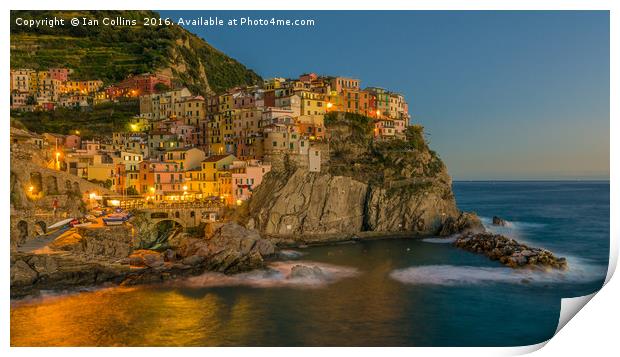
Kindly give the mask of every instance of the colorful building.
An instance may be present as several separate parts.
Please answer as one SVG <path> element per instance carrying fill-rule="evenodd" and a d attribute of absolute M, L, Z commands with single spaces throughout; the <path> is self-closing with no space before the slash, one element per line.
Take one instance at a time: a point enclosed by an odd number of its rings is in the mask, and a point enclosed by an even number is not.
<path fill-rule="evenodd" d="M 257 160 L 250 160 L 246 161 L 234 161 L 231 166 L 230 170 L 232 174 L 232 200 L 236 205 L 250 198 L 253 191 L 262 182 L 264 175 L 271 170 L 271 165 L 263 163 Z"/>

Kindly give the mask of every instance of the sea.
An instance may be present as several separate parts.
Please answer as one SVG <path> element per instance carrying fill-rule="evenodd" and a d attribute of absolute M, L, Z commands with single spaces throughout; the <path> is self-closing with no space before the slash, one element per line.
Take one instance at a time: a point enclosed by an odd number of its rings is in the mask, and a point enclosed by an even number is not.
<path fill-rule="evenodd" d="M 153 286 L 110 287 L 68 292 L 49 291 L 37 296 L 11 301 L 10 340 L 12 346 L 519 346 L 535 344 L 550 339 L 556 331 L 562 298 L 582 296 L 600 290 L 606 276 L 609 254 L 610 198 L 608 181 L 486 182 L 454 182 L 453 189 L 460 209 L 477 212 L 489 230 L 504 234 L 530 245 L 546 248 L 568 260 L 569 270 L 565 272 L 533 272 L 513 270 L 483 256 L 452 247 L 450 239 L 391 239 L 284 250 L 277 261 L 271 262 L 268 269 L 231 276 L 211 273 Z M 318 266 L 321 272 L 310 276 L 290 276 L 294 265 Z M 490 220 L 496 214 L 509 222 L 505 227 L 493 227 Z"/>

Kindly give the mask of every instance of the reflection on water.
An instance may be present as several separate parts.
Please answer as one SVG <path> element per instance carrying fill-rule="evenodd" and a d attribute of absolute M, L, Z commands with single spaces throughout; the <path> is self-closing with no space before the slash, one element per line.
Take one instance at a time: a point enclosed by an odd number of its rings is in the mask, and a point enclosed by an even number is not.
<path fill-rule="evenodd" d="M 510 272 L 481 256 L 458 250 L 449 245 L 418 241 L 395 240 L 361 243 L 352 245 L 308 248 L 303 261 L 281 262 L 274 265 L 277 275 L 252 272 L 235 277 L 207 274 L 168 285 L 116 288 L 13 302 L 11 312 L 11 344 L 15 346 L 207 346 L 247 345 L 251 346 L 350 345 L 510 345 L 538 342 L 551 336 L 557 323 L 560 294 L 569 295 L 576 289 L 573 285 L 522 284 L 519 279 L 509 279 Z M 425 273 L 425 267 L 440 261 L 460 262 L 467 276 L 468 267 L 478 266 L 483 271 L 500 269 L 503 277 L 493 284 L 443 285 L 419 285 L 405 279 L 423 279 L 434 273 L 441 274 L 446 269 L 431 269 Z M 284 283 L 291 266 L 299 263 L 320 266 L 328 273 L 326 284 Z M 597 288 L 598 281 L 588 286 L 577 285 L 580 290 Z M 412 264 L 420 265 L 420 269 L 411 268 Z M 398 272 L 406 277 L 398 280 Z"/>
<path fill-rule="evenodd" d="M 363 280 L 357 279 L 355 270 L 324 263 L 301 262 L 297 263 L 319 266 L 338 280 L 331 285 L 299 284 L 279 284 L 273 277 L 247 274 L 232 278 L 218 276 L 215 284 L 212 274 L 188 279 L 173 286 L 159 286 L 130 288 L 113 288 L 64 296 L 13 302 L 11 320 L 11 345 L 31 346 L 48 345 L 91 346 L 152 345 L 171 346 L 272 345 L 341 345 L 345 335 L 373 333 L 356 342 L 373 345 L 388 343 L 403 327 L 390 322 L 401 317 L 402 296 L 399 285 L 386 277 L 393 268 L 391 261 L 375 255 L 373 259 L 379 263 L 366 273 Z M 332 257 L 343 256 L 343 248 L 336 248 L 320 255 Z M 283 263 L 275 263 L 275 269 L 283 269 Z"/>

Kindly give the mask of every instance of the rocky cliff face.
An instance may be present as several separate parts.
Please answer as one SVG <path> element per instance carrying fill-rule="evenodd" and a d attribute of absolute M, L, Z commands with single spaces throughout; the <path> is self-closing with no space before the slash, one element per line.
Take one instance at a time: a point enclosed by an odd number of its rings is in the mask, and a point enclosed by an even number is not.
<path fill-rule="evenodd" d="M 351 235 L 366 231 L 379 232 L 410 232 L 420 235 L 429 235 L 438 234 L 447 219 L 455 219 L 460 215 L 453 198 L 442 196 L 442 190 L 432 185 L 420 190 L 394 189 L 374 186 L 345 176 L 335 176 L 328 173 L 315 173 L 302 169 L 298 169 L 291 175 L 273 173 L 263 182 L 250 202 L 249 209 L 252 213 L 248 225 L 268 235 L 291 236 L 301 236 L 323 234 L 340 234 Z"/>
<path fill-rule="evenodd" d="M 263 233 L 274 235 L 292 235 L 342 233 L 348 233 L 352 234 L 363 230 L 365 218 L 365 204 L 368 193 L 368 186 L 349 177 L 339 176 L 333 176 L 327 173 L 311 173 L 304 169 L 298 169 L 290 176 L 286 173 L 272 173 L 259 187 L 250 203 L 249 210 L 254 213 L 250 225 L 254 225 Z"/>
<path fill-rule="evenodd" d="M 341 114 L 328 118 L 327 124 L 329 132 L 329 161 L 320 172 L 308 172 L 305 168 L 288 167 L 280 171 L 271 171 L 254 193 L 249 203 L 247 224 L 270 236 L 304 240 L 307 236 L 353 235 L 363 232 L 389 233 L 406 232 L 420 236 L 452 233 L 461 214 L 457 207 L 451 188 L 451 180 L 444 165 L 434 152 L 429 149 L 423 137 L 421 127 L 410 128 L 404 138 L 381 142 L 372 140 L 372 120 L 364 117 Z"/>

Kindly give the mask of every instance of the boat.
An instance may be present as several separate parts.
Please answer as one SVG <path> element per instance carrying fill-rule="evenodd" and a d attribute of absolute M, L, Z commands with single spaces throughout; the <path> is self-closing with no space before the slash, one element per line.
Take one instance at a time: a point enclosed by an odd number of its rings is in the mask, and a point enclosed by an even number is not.
<path fill-rule="evenodd" d="M 89 226 L 93 224 L 94 223 L 90 221 L 85 217 L 81 217 L 83 218 L 76 219 L 70 222 L 70 226 L 73 227 L 84 227 Z"/>
<path fill-rule="evenodd" d="M 70 224 L 75 218 L 72 217 L 55 223 L 46 228 L 48 229 L 46 230 L 52 230 L 61 228 L 65 226 L 69 226 Z"/>
<path fill-rule="evenodd" d="M 113 213 L 103 218 L 103 220 L 105 224 L 110 226 L 115 225 L 120 225 L 127 221 L 131 216 L 130 214 L 126 213 Z"/>

